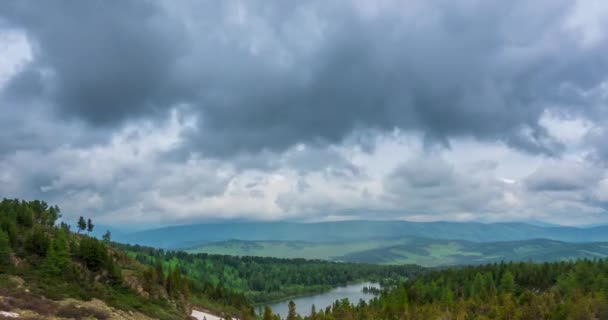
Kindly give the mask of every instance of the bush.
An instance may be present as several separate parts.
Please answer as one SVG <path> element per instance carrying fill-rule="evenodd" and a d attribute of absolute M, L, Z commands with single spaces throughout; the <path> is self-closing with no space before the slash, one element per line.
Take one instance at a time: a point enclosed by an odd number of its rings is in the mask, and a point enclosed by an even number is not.
<path fill-rule="evenodd" d="M 87 307 L 83 307 L 72 304 L 60 307 L 56 314 L 57 316 L 65 318 L 80 319 L 85 319 L 91 317 L 102 320 L 109 319 L 110 315 L 103 311 L 92 308 Z"/>

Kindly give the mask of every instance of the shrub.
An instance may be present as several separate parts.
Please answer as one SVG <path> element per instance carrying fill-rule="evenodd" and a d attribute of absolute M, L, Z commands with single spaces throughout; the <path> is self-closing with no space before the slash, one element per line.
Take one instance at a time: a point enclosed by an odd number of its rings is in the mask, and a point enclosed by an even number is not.
<path fill-rule="evenodd" d="M 87 307 L 83 307 L 72 304 L 60 307 L 56 314 L 57 316 L 65 318 L 80 319 L 85 319 L 91 317 L 102 320 L 109 319 L 110 315 L 103 311 L 92 308 Z"/>

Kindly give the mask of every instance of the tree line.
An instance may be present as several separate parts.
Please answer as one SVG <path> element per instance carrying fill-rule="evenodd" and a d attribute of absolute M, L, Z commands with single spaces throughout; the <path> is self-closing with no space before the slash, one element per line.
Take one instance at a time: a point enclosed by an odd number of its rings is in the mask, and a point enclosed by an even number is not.
<path fill-rule="evenodd" d="M 396 279 L 404 279 L 414 276 L 422 271 L 421 267 L 411 265 L 393 266 L 333 262 L 320 260 L 292 259 L 287 259 L 264 257 L 240 257 L 224 255 L 215 255 L 202 253 L 192 254 L 179 251 L 167 251 L 134 245 L 115 244 L 118 248 L 130 253 L 138 261 L 147 265 L 161 264 L 165 269 L 173 265 L 178 266 L 183 274 L 197 283 L 223 287 L 243 293 L 248 300 L 255 304 L 282 299 L 286 297 L 324 291 L 334 287 L 355 282 L 372 281 L 390 283 Z"/>
<path fill-rule="evenodd" d="M 368 302 L 361 301 L 352 303 L 346 299 L 337 301 L 323 310 L 310 310 L 310 315 L 301 318 L 295 311 L 296 305 L 291 305 L 287 320 L 350 320 L 383 319 L 390 320 L 460 319 L 465 320 L 469 319 L 484 320 L 488 319 L 521 320 L 549 319 L 554 320 L 579 319 L 583 320 L 608 319 L 608 259 L 598 259 L 536 264 L 531 262 L 490 264 L 482 266 L 456 267 L 424 273 L 391 290 L 385 291 L 378 297 Z M 273 320 L 272 316 L 264 316 L 264 320 Z"/>

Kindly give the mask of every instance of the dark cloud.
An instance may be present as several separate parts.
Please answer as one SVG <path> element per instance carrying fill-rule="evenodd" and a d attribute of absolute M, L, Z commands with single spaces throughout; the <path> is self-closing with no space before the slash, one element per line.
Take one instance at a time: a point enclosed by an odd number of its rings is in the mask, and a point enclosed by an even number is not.
<path fill-rule="evenodd" d="M 63 115 L 80 117 L 93 124 L 112 125 L 128 116 L 147 114 L 176 99 L 170 87 L 172 67 L 177 58 L 187 50 L 180 38 L 181 26 L 179 21 L 167 19 L 163 10 L 150 1 L 127 1 L 115 2 L 99 1 L 85 2 L 73 1 L 57 3 L 49 2 L 21 1 L 3 3 L 0 7 L 2 17 L 16 28 L 23 28 L 34 45 L 34 61 L 8 86 L 23 96 L 46 95 Z M 48 79 L 43 79 L 43 69 Z"/>
<path fill-rule="evenodd" d="M 9 88 L 31 96 L 35 91 L 52 103 L 61 114 L 81 118 L 97 126 L 112 126 L 134 117 L 165 117 L 168 109 L 183 103 L 199 121 L 198 128 L 190 133 L 190 146 L 207 154 L 232 155 L 240 151 L 283 150 L 299 142 L 320 144 L 339 142 L 358 130 L 399 128 L 420 131 L 431 141 L 446 143 L 453 136 L 472 136 L 481 140 L 500 141 L 533 153 L 558 154 L 564 149 L 537 123 L 544 110 L 566 104 L 583 103 L 585 98 L 580 92 L 598 85 L 605 78 L 607 41 L 590 46 L 582 46 L 576 33 L 564 31 L 564 22 L 573 5 L 571 1 L 543 1 L 532 3 L 521 1 L 489 1 L 475 4 L 438 1 L 389 4 L 388 8 L 364 11 L 347 2 L 309 2 L 287 7 L 279 2 L 212 3 L 135 1 L 110 2 L 106 1 L 58 3 L 22 1 L 2 4 L 1 16 L 15 27 L 24 29 L 35 46 L 35 60 Z M 36 77 L 41 69 L 52 70 L 47 83 Z M 570 112 L 586 114 L 585 110 L 575 109 Z"/>

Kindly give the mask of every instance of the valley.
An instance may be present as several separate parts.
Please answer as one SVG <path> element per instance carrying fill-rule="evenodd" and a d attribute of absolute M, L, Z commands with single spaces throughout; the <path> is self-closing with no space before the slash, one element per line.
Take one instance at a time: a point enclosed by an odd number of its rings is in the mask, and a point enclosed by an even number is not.
<path fill-rule="evenodd" d="M 482 264 L 504 261 L 526 261 L 545 262 L 588 258 L 586 259 L 603 258 L 608 256 L 608 242 L 574 243 L 543 239 L 494 242 L 475 242 L 460 240 L 450 240 L 419 238 L 409 238 L 342 242 L 329 242 L 325 243 L 296 241 L 248 241 L 236 240 L 216 242 L 185 251 L 192 253 L 224 254 L 238 256 L 256 256 L 282 258 L 298 258 L 392 265 L 407 264 L 416 264 L 427 267 Z"/>

